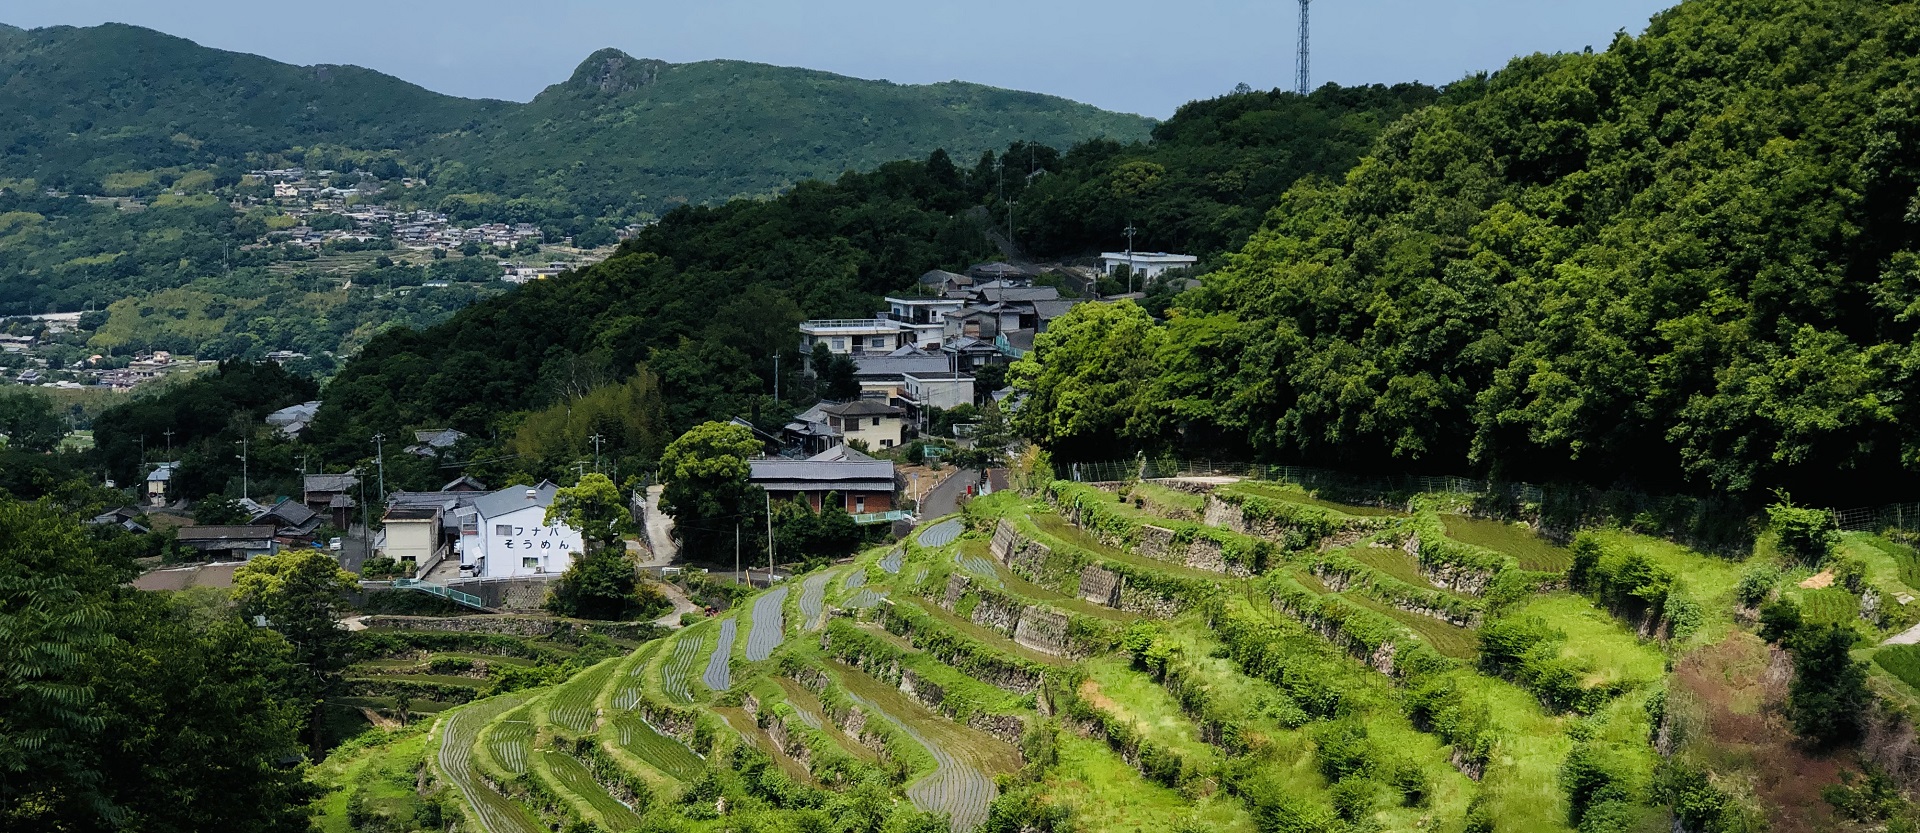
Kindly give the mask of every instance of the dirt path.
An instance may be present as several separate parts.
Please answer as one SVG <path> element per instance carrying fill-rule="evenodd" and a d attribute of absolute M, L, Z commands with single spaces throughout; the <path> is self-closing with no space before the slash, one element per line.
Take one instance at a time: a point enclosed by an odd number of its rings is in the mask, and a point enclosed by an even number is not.
<path fill-rule="evenodd" d="M 654 620 L 655 624 L 670 627 L 679 627 L 683 614 L 700 611 L 701 607 L 691 602 L 678 586 L 663 582 L 659 582 L 654 585 L 672 602 L 674 606 L 672 611 Z"/>
<path fill-rule="evenodd" d="M 663 486 L 655 485 L 647 488 L 644 506 L 644 535 L 652 553 L 642 555 L 641 567 L 667 566 L 676 560 L 678 555 L 677 545 L 672 536 L 673 520 L 659 509 L 659 501 Z"/>

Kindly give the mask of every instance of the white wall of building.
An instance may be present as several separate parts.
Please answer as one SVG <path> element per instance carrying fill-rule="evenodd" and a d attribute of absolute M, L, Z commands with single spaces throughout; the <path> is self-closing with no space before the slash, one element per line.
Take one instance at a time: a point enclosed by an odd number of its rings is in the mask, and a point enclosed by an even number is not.
<path fill-rule="evenodd" d="M 386 521 L 385 531 L 386 535 L 385 555 L 396 560 L 422 562 L 426 561 L 434 552 L 439 526 L 439 519 L 404 520 L 396 519 Z"/>
<path fill-rule="evenodd" d="M 563 572 L 583 552 L 583 540 L 580 532 L 564 525 L 547 526 L 543 524 L 546 507 L 530 501 L 526 507 L 492 517 L 470 516 L 462 520 L 478 523 L 463 524 L 462 538 L 463 549 L 461 562 L 463 566 L 474 566 L 477 577 L 494 578 L 549 576 Z"/>

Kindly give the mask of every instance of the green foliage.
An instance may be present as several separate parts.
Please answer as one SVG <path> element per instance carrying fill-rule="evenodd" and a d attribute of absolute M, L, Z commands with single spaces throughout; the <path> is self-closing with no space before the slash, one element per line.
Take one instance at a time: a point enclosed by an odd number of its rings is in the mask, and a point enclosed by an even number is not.
<path fill-rule="evenodd" d="M 270 411 L 316 398 L 318 388 L 309 380 L 292 374 L 273 363 L 252 364 L 233 362 L 221 364 L 216 372 L 168 387 L 158 395 L 138 398 L 105 411 L 93 422 L 95 445 L 112 476 L 121 483 L 141 482 L 148 472 L 138 469 L 144 454 L 149 461 L 163 456 L 170 441 L 174 458 L 183 462 L 170 485 L 169 495 L 194 497 L 226 492 L 231 481 L 236 488 L 241 474 L 236 445 Z M 281 493 L 298 492 L 296 457 L 281 469 L 287 482 Z M 255 486 L 264 485 L 260 465 L 254 465 Z M 249 450 L 256 455 L 274 453 L 257 445 Z M 173 431 L 171 441 L 164 434 Z"/>
<path fill-rule="evenodd" d="M 1035 337 L 1034 350 L 1012 365 L 1008 380 L 1028 397 L 1013 416 L 1013 425 L 1024 435 L 1057 452 L 1082 459 L 1111 456 L 1117 444 L 1151 436 L 1158 426 L 1146 421 L 1155 406 L 1150 386 L 1141 383 L 1158 375 L 1151 362 L 1160 337 L 1147 313 L 1129 301 L 1112 304 L 1080 304 L 1050 323 L 1048 330 Z"/>
<path fill-rule="evenodd" d="M 760 491 L 748 484 L 749 458 L 759 453 L 762 447 L 750 430 L 737 424 L 710 422 L 694 427 L 667 446 L 662 456 L 660 477 L 665 486 L 659 502 L 661 510 L 675 517 L 675 533 L 685 551 L 703 557 L 718 558 L 720 542 L 731 543 L 740 518 L 747 515 Z"/>
<path fill-rule="evenodd" d="M 1780 500 L 1767 508 L 1770 529 L 1777 535 L 1780 549 L 1791 557 L 1806 565 L 1819 565 L 1830 555 L 1839 538 L 1837 525 L 1831 513 L 1823 509 L 1796 506 L 1783 495 Z"/>
<path fill-rule="evenodd" d="M 1518 616 L 1490 621 L 1480 628 L 1480 664 L 1488 672 L 1510 677 L 1532 691 L 1551 708 L 1591 713 L 1618 692 L 1609 686 L 1587 686 L 1585 679 L 1590 669 L 1584 662 L 1563 652 L 1566 636 L 1538 617 Z"/>
<path fill-rule="evenodd" d="M 552 475 L 568 469 L 577 461 L 599 453 L 611 458 L 621 470 L 638 471 L 657 459 L 670 439 L 659 378 L 643 365 L 623 382 L 594 385 L 600 375 L 590 359 L 556 364 L 549 385 L 561 391 L 562 400 L 542 410 L 527 414 L 503 448 L 529 462 L 538 470 Z M 591 438 L 600 437 L 598 448 Z"/>
<path fill-rule="evenodd" d="M 558 615 L 581 618 L 607 620 L 650 619 L 671 610 L 672 604 L 656 586 L 638 580 L 635 565 L 630 555 L 622 549 L 608 547 L 584 555 L 573 562 L 556 582 L 546 604 L 548 610 Z"/>
<path fill-rule="evenodd" d="M 1743 606 L 1757 608 L 1770 598 L 1781 578 L 1779 570 L 1767 564 L 1755 564 L 1743 572 L 1735 596 Z"/>
<path fill-rule="evenodd" d="M 1920 645 L 1892 645 L 1880 648 L 1872 655 L 1873 662 L 1920 692 Z"/>
<path fill-rule="evenodd" d="M 1866 686 L 1865 664 L 1854 661 L 1849 654 L 1856 636 L 1851 629 L 1839 626 L 1804 628 L 1787 640 L 1787 647 L 1794 657 L 1795 673 L 1789 689 L 1788 714 L 1798 734 L 1818 744 L 1832 746 L 1855 739 L 1861 729 L 1860 720 L 1872 698 Z"/>
<path fill-rule="evenodd" d="M 52 401 L 47 397 L 33 391 L 9 388 L 0 390 L 0 431 L 5 447 L 32 452 L 48 452 L 53 450 L 68 432 L 67 422 L 55 411 Z"/>
<path fill-rule="evenodd" d="M 1098 374 L 1115 356 L 1039 346 L 1015 381 L 1049 424 L 1112 427 L 1115 441 L 1162 447 L 1185 443 L 1327 465 L 1458 470 L 1472 465 L 1520 480 L 1638 481 L 1657 491 L 1722 489 L 1753 496 L 1772 486 L 1803 487 L 1827 501 L 1868 503 L 1885 482 L 1911 482 L 1916 435 L 1902 365 L 1912 345 L 1917 228 L 1904 220 L 1920 177 L 1920 135 L 1907 128 L 1919 110 L 1908 6 L 1825 0 L 1786 7 L 1749 0 L 1695 0 L 1661 13 L 1642 37 L 1621 33 L 1604 52 L 1519 56 L 1499 72 L 1467 79 L 1382 132 L 1364 159 L 1340 180 L 1310 179 L 1293 185 L 1245 247 L 1174 306 L 1165 325 L 1131 333 L 1131 344 L 1170 344 L 1157 359 L 1128 363 L 1152 390 L 1080 402 L 1049 395 L 1046 380 Z M 1088 451 L 1073 435 L 1050 429 L 1030 436 L 1061 453 Z"/>
<path fill-rule="evenodd" d="M 240 615 L 250 620 L 261 619 L 293 645 L 293 659 L 300 671 L 289 675 L 288 686 L 304 698 L 313 710 L 308 720 L 317 728 L 319 702 L 339 692 L 343 673 L 352 660 L 352 633 L 337 625 L 347 606 L 347 594 L 358 586 L 356 576 L 344 571 L 328 552 L 302 549 L 256 558 L 234 571 L 233 595 Z"/>
<path fill-rule="evenodd" d="M 581 531 L 586 540 L 602 549 L 618 549 L 621 545 L 621 537 L 631 529 L 632 521 L 619 489 L 604 473 L 585 473 L 574 486 L 558 489 L 551 504 L 547 507 L 542 523 L 546 525 L 561 523 Z"/>

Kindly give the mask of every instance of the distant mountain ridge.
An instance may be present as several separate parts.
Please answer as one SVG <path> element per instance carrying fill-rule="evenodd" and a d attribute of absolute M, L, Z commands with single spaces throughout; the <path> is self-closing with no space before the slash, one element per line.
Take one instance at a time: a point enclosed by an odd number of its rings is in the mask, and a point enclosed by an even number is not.
<path fill-rule="evenodd" d="M 959 82 L 912 86 L 734 60 L 675 64 L 604 49 L 591 54 L 569 77 L 525 103 L 447 96 L 372 70 L 344 65 L 296 66 L 249 54 L 213 49 L 142 27 L 108 24 L 93 27 L 0 28 L 0 113 L 0 177 L 56 183 L 92 179 L 118 171 L 210 164 L 237 166 L 262 155 L 325 144 L 362 151 L 392 151 L 452 191 L 569 202 L 588 212 L 638 204 L 649 210 L 774 192 L 800 181 L 945 149 L 961 160 L 1021 138 L 1061 146 L 1100 135 L 1126 142 L 1146 138 L 1153 121 L 1049 96 Z"/>

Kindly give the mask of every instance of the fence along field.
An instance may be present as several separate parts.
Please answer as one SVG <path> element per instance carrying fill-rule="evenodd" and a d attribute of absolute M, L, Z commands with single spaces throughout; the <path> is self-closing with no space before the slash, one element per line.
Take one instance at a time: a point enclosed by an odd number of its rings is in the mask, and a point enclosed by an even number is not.
<path fill-rule="evenodd" d="M 439 766 L 475 811 L 477 824 L 487 833 L 544 833 L 543 828 L 532 821 L 520 806 L 492 788 L 474 767 L 472 757 L 480 728 L 531 697 L 532 691 L 490 699 L 462 708 L 446 719 L 438 756 Z"/>
<path fill-rule="evenodd" d="M 784 604 L 791 585 L 784 585 L 756 597 L 752 609 L 752 621 L 745 648 L 746 659 L 751 662 L 758 662 L 767 659 L 783 640 L 784 616 Z"/>
<path fill-rule="evenodd" d="M 720 622 L 717 645 L 702 676 L 702 682 L 710 689 L 717 692 L 728 690 L 731 680 L 729 661 L 732 645 L 737 632 L 737 620 L 729 618 Z"/>

